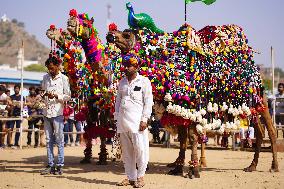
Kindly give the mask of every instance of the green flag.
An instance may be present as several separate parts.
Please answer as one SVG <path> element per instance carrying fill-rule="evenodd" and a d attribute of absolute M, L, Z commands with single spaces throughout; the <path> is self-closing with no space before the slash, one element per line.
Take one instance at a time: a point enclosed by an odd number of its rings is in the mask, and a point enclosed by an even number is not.
<path fill-rule="evenodd" d="M 184 0 L 186 1 L 186 5 L 187 4 L 192 2 L 201 1 L 207 5 L 209 5 L 215 2 L 217 0 Z"/>

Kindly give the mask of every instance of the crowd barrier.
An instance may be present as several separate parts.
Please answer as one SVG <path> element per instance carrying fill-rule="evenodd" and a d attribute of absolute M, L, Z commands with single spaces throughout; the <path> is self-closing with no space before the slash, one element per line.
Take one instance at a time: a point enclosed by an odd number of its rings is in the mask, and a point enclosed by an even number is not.
<path fill-rule="evenodd" d="M 22 120 L 20 129 L 18 128 L 11 130 L 4 131 L 0 132 L 0 134 L 4 134 L 20 132 L 20 149 L 22 149 L 22 133 L 32 131 L 33 133 L 38 132 L 39 134 L 39 139 L 42 132 L 43 133 L 45 131 L 36 128 L 30 129 L 23 129 L 22 123 L 23 125 L 23 120 L 28 118 L 12 117 L 1 117 L 0 115 L 0 121 L 11 121 Z M 170 148 L 171 147 L 170 134 L 166 129 L 162 128 L 159 130 L 165 132 L 165 141 L 163 144 L 166 148 Z M 235 135 L 239 133 L 239 130 L 230 130 L 228 132 L 232 139 L 232 150 L 236 150 L 235 137 Z M 62 132 L 65 134 L 82 134 L 86 133 L 84 131 L 80 131 L 80 132 L 75 131 L 73 132 Z M 218 135 L 217 131 L 210 130 L 212 131 L 206 131 L 206 133 L 216 136 Z M 274 124 L 277 130 L 284 130 L 284 125 L 280 125 Z M 40 117 L 44 117 L 42 115 L 39 115 L 35 116 L 30 116 L 30 118 Z M 278 136 L 278 131 L 277 133 L 277 138 Z"/>
<path fill-rule="evenodd" d="M 20 137 L 19 142 L 20 148 L 21 150 L 23 146 L 22 137 L 23 137 L 22 134 L 23 132 L 27 132 L 32 131 L 34 135 L 34 133 L 38 132 L 40 138 L 41 133 L 44 133 L 44 130 L 36 129 L 38 128 L 28 129 L 23 129 L 23 120 L 28 118 L 14 117 L 6 117 L 0 116 L 0 121 L 4 121 L 4 122 L 8 121 L 12 121 L 21 120 L 21 124 L 20 128 L 16 128 L 12 130 L 6 129 L 8 130 L 0 132 L 0 134 L 6 134 L 19 132 L 20 133 Z M 62 132 L 65 134 L 82 134 L 86 133 L 84 131 L 80 131 L 80 132 L 75 131 L 73 132 Z M 32 116 L 29 116 L 29 118 L 36 118 L 43 117 L 43 115 L 36 115 Z"/>

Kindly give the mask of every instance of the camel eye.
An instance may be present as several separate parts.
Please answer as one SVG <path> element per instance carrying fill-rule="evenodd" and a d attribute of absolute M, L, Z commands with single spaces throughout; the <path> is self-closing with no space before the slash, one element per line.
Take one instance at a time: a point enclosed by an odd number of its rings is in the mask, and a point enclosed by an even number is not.
<path fill-rule="evenodd" d="M 130 38 L 130 34 L 128 33 L 124 33 L 122 34 L 124 38 L 129 39 Z"/>

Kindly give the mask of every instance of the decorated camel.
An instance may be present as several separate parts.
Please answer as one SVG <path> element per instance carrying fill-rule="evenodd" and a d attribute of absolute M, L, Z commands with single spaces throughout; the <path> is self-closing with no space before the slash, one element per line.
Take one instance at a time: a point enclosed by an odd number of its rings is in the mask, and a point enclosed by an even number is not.
<path fill-rule="evenodd" d="M 107 155 L 108 155 L 105 144 L 105 140 L 114 136 L 115 133 L 112 119 L 114 96 L 114 91 L 111 85 L 111 76 L 109 70 L 106 69 L 108 61 L 107 55 L 105 53 L 105 49 L 98 37 L 97 31 L 93 26 L 93 18 L 89 19 L 87 14 L 77 14 L 76 10 L 72 9 L 69 13 L 70 17 L 67 23 L 67 31 L 63 31 L 52 26 L 48 29 L 46 34 L 48 38 L 55 42 L 59 48 L 57 52 L 62 56 L 64 60 L 63 62 L 64 71 L 69 78 L 73 97 L 84 99 L 85 104 L 81 105 L 80 112 L 74 117 L 80 121 L 85 121 L 88 123 L 84 128 L 84 138 L 86 142 L 86 148 L 84 151 L 85 158 L 80 162 L 85 163 L 89 163 L 92 156 L 92 139 L 98 137 L 101 139 L 101 146 L 98 164 L 106 164 Z"/>
<path fill-rule="evenodd" d="M 248 119 L 255 128 L 256 132 L 256 146 L 253 161 L 244 171 L 256 171 L 261 145 L 264 135 L 264 128 L 260 123 L 260 118 L 264 121 L 270 138 L 273 157 L 271 171 L 278 171 L 275 130 L 268 110 L 259 72 L 253 61 L 253 49 L 248 46 L 248 42 L 242 28 L 235 25 L 208 26 L 197 32 L 188 24 L 183 25 L 179 30 L 172 33 L 164 33 L 157 29 L 152 19 L 144 14 L 135 14 L 130 2 L 126 6 L 129 11 L 128 19 L 131 29 L 120 31 L 114 29 L 107 34 L 108 43 L 113 43 L 121 50 L 122 56 L 132 53 L 139 55 L 143 62 L 141 66 L 140 73 L 151 80 L 155 102 L 154 111 L 160 115 L 162 125 L 180 134 L 180 154 L 174 163 L 175 169 L 170 173 L 175 174 L 182 171 L 185 159 L 185 152 L 188 138 L 191 145 L 192 154 L 188 174 L 189 178 L 200 177 L 198 167 L 197 146 L 198 136 L 203 136 L 207 130 L 217 130 L 221 133 L 227 130 L 238 129 L 241 119 Z"/>

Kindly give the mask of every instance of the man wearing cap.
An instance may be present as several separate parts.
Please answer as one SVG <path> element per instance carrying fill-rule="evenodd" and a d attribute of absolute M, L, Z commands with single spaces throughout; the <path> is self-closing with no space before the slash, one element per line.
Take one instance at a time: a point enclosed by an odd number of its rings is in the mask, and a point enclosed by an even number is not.
<path fill-rule="evenodd" d="M 144 177 L 149 159 L 149 144 L 147 122 L 151 115 L 153 103 L 152 87 L 149 79 L 138 74 L 138 70 L 140 61 L 139 57 L 133 54 L 128 54 L 123 57 L 123 65 L 125 69 L 125 76 L 119 83 L 117 93 L 114 118 L 117 122 L 117 131 L 120 137 L 122 152 L 122 157 L 127 178 L 116 185 L 121 186 L 132 185 L 136 188 L 140 188 L 144 186 Z"/>

